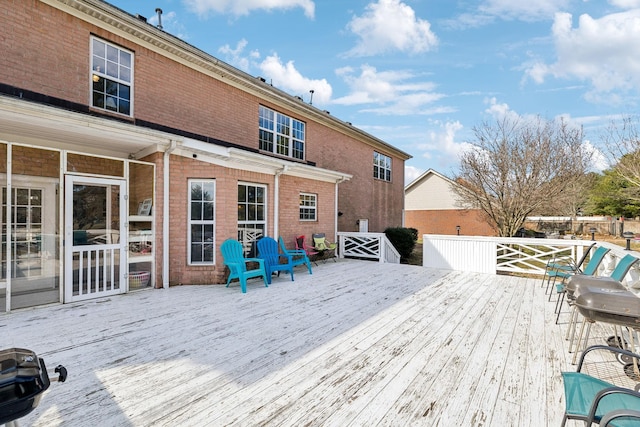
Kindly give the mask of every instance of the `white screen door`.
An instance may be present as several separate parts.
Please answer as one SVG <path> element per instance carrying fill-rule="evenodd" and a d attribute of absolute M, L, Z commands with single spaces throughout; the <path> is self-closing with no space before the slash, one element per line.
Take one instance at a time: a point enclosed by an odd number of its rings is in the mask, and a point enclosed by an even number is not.
<path fill-rule="evenodd" d="M 65 303 L 126 292 L 125 275 L 127 271 L 127 262 L 125 249 L 126 237 L 125 181 L 112 179 L 66 176 L 65 183 Z"/>

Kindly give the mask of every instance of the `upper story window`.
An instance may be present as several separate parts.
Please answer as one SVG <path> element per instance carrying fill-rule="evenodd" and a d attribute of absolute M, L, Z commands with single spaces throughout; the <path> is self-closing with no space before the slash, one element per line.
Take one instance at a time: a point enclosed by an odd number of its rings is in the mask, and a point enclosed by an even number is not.
<path fill-rule="evenodd" d="M 133 62 L 133 53 L 122 48 L 99 39 L 92 37 L 91 42 L 91 106 L 123 114 L 128 116 L 132 116 Z"/>
<path fill-rule="evenodd" d="M 284 156 L 302 160 L 304 159 L 305 139 L 305 123 L 282 114 L 260 105 L 259 110 L 259 149 Z"/>
<path fill-rule="evenodd" d="M 373 174 L 374 178 L 383 180 L 391 182 L 391 158 L 378 152 L 374 152 L 374 161 Z"/>
<path fill-rule="evenodd" d="M 303 221 L 313 221 L 317 220 L 317 194 L 300 193 L 299 219 Z"/>

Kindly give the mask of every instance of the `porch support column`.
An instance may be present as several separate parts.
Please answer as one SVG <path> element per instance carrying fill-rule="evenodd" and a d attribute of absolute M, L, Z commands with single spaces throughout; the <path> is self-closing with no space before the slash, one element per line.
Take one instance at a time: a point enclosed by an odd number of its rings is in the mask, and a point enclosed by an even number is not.
<path fill-rule="evenodd" d="M 281 168 L 275 171 L 274 186 L 274 232 L 273 230 L 274 237 L 277 241 L 279 234 L 279 187 L 280 187 L 279 183 L 279 179 L 281 174 L 287 171 L 288 167 L 286 165 Z"/>
<path fill-rule="evenodd" d="M 162 266 L 163 289 L 169 289 L 169 246 L 169 217 L 170 213 L 169 208 L 169 183 L 170 179 L 169 166 L 170 162 L 169 161 L 171 152 L 175 150 L 176 146 L 176 141 L 172 140 L 163 155 L 163 243 Z"/>
<path fill-rule="evenodd" d="M 12 144 L 7 143 L 7 162 L 6 166 L 7 170 L 6 191 L 7 196 L 6 213 L 6 242 L 7 246 L 6 255 L 6 280 L 5 299 L 6 305 L 5 310 L 7 313 L 11 311 L 12 285 L 13 264 L 12 256 L 13 240 L 14 240 L 12 231 L 13 225 L 13 220 L 12 209 L 13 203 L 11 195 L 12 195 Z"/>

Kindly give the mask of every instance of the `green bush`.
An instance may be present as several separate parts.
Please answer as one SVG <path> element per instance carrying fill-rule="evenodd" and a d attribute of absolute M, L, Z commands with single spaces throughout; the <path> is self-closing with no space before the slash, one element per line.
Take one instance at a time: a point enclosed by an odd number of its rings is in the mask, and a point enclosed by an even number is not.
<path fill-rule="evenodd" d="M 418 230 L 415 228 L 409 227 L 411 228 L 407 228 L 411 233 L 413 237 L 414 241 L 418 241 Z"/>
<path fill-rule="evenodd" d="M 385 230 L 384 233 L 399 253 L 401 257 L 401 260 L 406 260 L 411 256 L 417 240 L 417 231 L 416 229 L 401 227 L 390 227 Z"/>

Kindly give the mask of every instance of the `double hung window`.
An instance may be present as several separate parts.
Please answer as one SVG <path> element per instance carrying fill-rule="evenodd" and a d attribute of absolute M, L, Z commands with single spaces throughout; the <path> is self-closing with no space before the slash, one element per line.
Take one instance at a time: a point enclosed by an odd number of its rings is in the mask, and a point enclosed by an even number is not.
<path fill-rule="evenodd" d="M 300 196 L 299 219 L 302 221 L 317 221 L 317 194 L 301 193 Z"/>
<path fill-rule="evenodd" d="M 188 259 L 190 265 L 214 264 L 215 232 L 215 180 L 199 180 L 193 179 L 189 181 L 189 207 L 188 205 L 189 231 L 189 247 Z"/>
<path fill-rule="evenodd" d="M 391 158 L 378 152 L 374 152 L 374 156 L 373 175 L 374 178 L 386 181 L 391 181 Z"/>
<path fill-rule="evenodd" d="M 133 66 L 133 53 L 117 46 L 94 37 L 91 37 L 91 103 L 92 107 L 99 108 L 130 116 L 132 115 Z"/>
<path fill-rule="evenodd" d="M 259 106 L 259 149 L 265 151 L 292 158 L 303 160 L 305 156 L 305 123 L 275 111 L 263 106 Z"/>
<path fill-rule="evenodd" d="M 251 253 L 251 250 L 256 248 L 254 242 L 260 237 L 265 235 L 266 225 L 266 214 L 267 210 L 266 201 L 266 186 L 262 185 L 247 183 L 239 183 L 238 188 L 238 240 L 242 243 L 246 253 Z"/>

